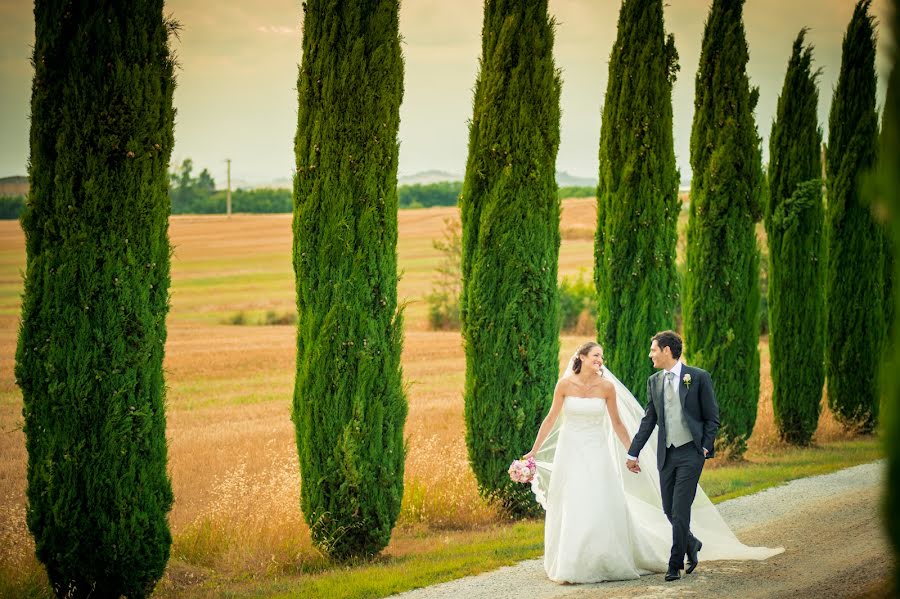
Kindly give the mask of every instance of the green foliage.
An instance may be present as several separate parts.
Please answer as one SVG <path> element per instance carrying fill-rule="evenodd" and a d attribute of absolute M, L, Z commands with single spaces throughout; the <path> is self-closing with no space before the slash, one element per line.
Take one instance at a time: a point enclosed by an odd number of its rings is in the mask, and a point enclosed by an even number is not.
<path fill-rule="evenodd" d="M 18 220 L 24 208 L 26 201 L 26 196 L 22 195 L 17 196 L 4 196 L 0 197 L 0 220 Z"/>
<path fill-rule="evenodd" d="M 292 411 L 301 471 L 301 506 L 316 547 L 336 559 L 375 555 L 387 545 L 402 504 L 405 449 L 403 431 L 407 410 L 401 371 L 402 316 L 397 303 L 397 173 L 399 112 L 403 89 L 403 67 L 399 33 L 397 0 L 337 4 L 324 0 L 308 0 L 304 7 L 303 55 L 297 84 L 299 103 L 295 148 L 296 160 L 293 263 L 296 277 L 298 314 L 297 369 Z"/>
<path fill-rule="evenodd" d="M 433 247 L 441 253 L 442 259 L 436 270 L 438 275 L 434 291 L 425 297 L 429 305 L 429 325 L 432 330 L 458 330 L 460 326 L 461 262 L 461 242 L 459 221 L 447 218 L 445 222 L 443 240 L 433 240 Z M 593 282 L 582 270 L 578 276 L 564 277 L 558 286 L 559 318 L 559 329 L 565 331 L 575 333 L 592 333 L 596 317 L 596 292 Z M 583 330 L 585 320 L 590 320 L 590 331 Z"/>
<path fill-rule="evenodd" d="M 437 206 L 457 206 L 459 196 L 462 191 L 462 181 L 447 181 L 428 184 L 418 184 L 399 186 L 398 191 L 399 208 L 417 208 Z"/>
<path fill-rule="evenodd" d="M 266 188 L 247 190 L 239 189 L 232 192 L 232 212 L 237 213 L 290 213 L 293 209 L 293 198 L 290 190 Z M 211 196 L 211 200 L 218 202 L 221 212 L 225 213 L 226 199 L 224 191 L 220 191 Z"/>
<path fill-rule="evenodd" d="M 824 379 L 824 209 L 822 191 L 820 150 L 822 137 L 817 118 L 818 92 L 816 80 L 820 73 L 811 69 L 813 47 L 804 45 L 805 28 L 794 43 L 770 136 L 770 164 L 768 172 L 768 201 L 765 208 L 765 222 L 769 247 L 771 284 L 768 290 L 768 311 L 771 324 L 770 345 L 773 411 L 780 436 L 787 442 L 803 445 L 809 444 L 818 424 Z"/>
<path fill-rule="evenodd" d="M 203 169 L 197 177 L 192 177 L 193 167 L 193 160 L 189 158 L 184 160 L 179 168 L 169 173 L 169 194 L 173 214 L 194 214 L 225 213 L 224 201 L 220 206 L 215 203 L 209 201 L 215 190 L 215 183 L 207 169 Z"/>
<path fill-rule="evenodd" d="M 163 0 L 142 2 L 36 3 L 29 172 L 31 188 L 22 223 L 26 238 L 26 273 L 15 372 L 23 397 L 24 428 L 27 453 L 27 525 L 35 540 L 36 552 L 58 597 L 149 597 L 168 560 L 171 542 L 167 519 L 173 498 L 166 467 L 164 352 L 169 281 L 167 166 L 173 143 L 173 61 L 167 42 L 176 25 L 163 19 Z"/>
<path fill-rule="evenodd" d="M 426 297 L 429 307 L 429 324 L 432 329 L 441 330 L 458 330 L 460 326 L 461 262 L 461 246 L 460 223 L 457 219 L 446 218 L 443 240 L 433 240 L 433 247 L 441 253 L 442 259 L 437 268 L 438 278 L 436 282 L 436 289 Z"/>
<path fill-rule="evenodd" d="M 553 60 L 553 23 L 547 12 L 547 1 L 519 2 L 485 0 L 482 49 L 469 134 L 469 149 L 463 192 L 460 201 L 462 225 L 462 326 L 466 357 L 465 409 L 466 439 L 471 464 L 482 494 L 512 515 L 538 514 L 541 510 L 527 486 L 511 482 L 506 472 L 509 463 L 530 445 L 550 402 L 558 372 L 558 327 L 557 282 L 560 206 L 555 178 L 555 166 L 559 140 L 560 98 L 561 79 Z"/>
<path fill-rule="evenodd" d="M 620 9 L 617 39 L 610 56 L 608 84 L 600 134 L 598 199 L 594 273 L 598 299 L 597 335 L 600 343 L 609 348 L 608 366 L 636 397 L 645 398 L 646 380 L 654 370 L 644 351 L 654 333 L 674 327 L 674 311 L 678 295 L 678 282 L 675 265 L 678 217 L 681 203 L 678 197 L 679 176 L 674 156 L 671 93 L 679 65 L 673 35 L 665 36 L 662 0 L 624 0 Z"/>
<path fill-rule="evenodd" d="M 186 159 L 178 170 L 170 173 L 170 183 L 169 192 L 172 203 L 172 214 L 224 214 L 226 210 L 226 190 L 216 191 L 214 181 L 205 168 L 198 177 L 192 177 L 193 163 L 190 159 Z M 293 209 L 292 190 L 277 188 L 257 188 L 232 190 L 232 212 L 249 214 L 290 213 Z M 456 206 L 463 182 L 439 182 L 431 184 L 404 185 L 397 188 L 399 209 L 420 208 L 436 206 Z M 4 198 L 0 198 L 0 218 L 15 218 L 19 215 L 4 217 Z"/>
<path fill-rule="evenodd" d="M 596 193 L 596 188 L 588 186 L 566 186 L 564 187 L 559 187 L 557 191 L 557 196 L 560 200 L 570 198 L 582 198 L 595 197 Z"/>
<path fill-rule="evenodd" d="M 861 195 L 861 176 L 875 165 L 878 124 L 875 108 L 876 80 L 874 60 L 876 49 L 873 17 L 868 14 L 871 0 L 859 0 L 843 41 L 841 69 L 832 104 L 829 122 L 829 141 L 826 158 L 828 197 L 826 213 L 826 236 L 828 247 L 826 274 L 826 340 L 825 363 L 829 405 L 838 420 L 848 428 L 871 432 L 876 425 L 879 405 L 879 370 L 885 326 L 883 307 L 883 228 L 875 222 L 868 200 Z"/>
<path fill-rule="evenodd" d="M 295 324 L 298 320 L 296 312 L 292 311 L 291 312 L 279 313 L 275 311 L 269 310 L 254 317 L 243 311 L 239 311 L 224 319 L 223 324 L 236 325 L 240 326 L 249 325 L 288 325 Z"/>
<path fill-rule="evenodd" d="M 564 277 L 558 286 L 559 316 L 559 328 L 563 331 L 582 333 L 586 333 L 581 326 L 585 320 L 590 320 L 592 330 L 593 329 L 597 314 L 596 290 L 593 282 L 582 270 L 577 277 Z"/>
<path fill-rule="evenodd" d="M 192 159 L 185 159 L 178 170 L 170 173 L 169 195 L 172 203 L 172 214 L 226 214 L 226 192 L 222 190 L 216 191 L 214 181 L 205 167 L 196 178 L 192 176 L 193 164 Z M 238 189 L 232 191 L 232 213 L 290 213 L 293 209 L 292 190 L 285 189 L 259 188 L 250 190 Z"/>
<path fill-rule="evenodd" d="M 769 321 L 769 307 L 768 302 L 769 280 L 769 266 L 770 260 L 768 252 L 764 251 L 760 251 L 759 258 L 759 289 L 760 293 L 759 312 L 759 333 L 761 336 L 770 334 Z"/>
<path fill-rule="evenodd" d="M 889 337 L 884 368 L 884 390 L 883 439 L 888 460 L 887 477 L 883 507 L 889 537 L 893 545 L 896 559 L 894 588 L 900 588 L 900 516 L 896 508 L 900 503 L 900 372 L 897 367 L 900 363 L 900 347 L 896 342 L 898 332 L 900 311 L 900 290 L 894 285 L 889 299 L 892 305 Z M 889 78 L 882 125 L 879 171 L 880 204 L 886 213 L 892 247 L 900 247 L 900 1 L 894 0 L 893 5 L 893 17 L 891 30 L 893 37 L 893 65 Z M 893 281 L 900 281 L 900 262 L 891 259 Z"/>
<path fill-rule="evenodd" d="M 720 406 L 721 425 L 717 444 L 728 454 L 741 456 L 755 423 L 759 393 L 759 274 L 755 224 L 761 217 L 762 174 L 759 141 L 753 115 L 759 91 L 750 87 L 746 70 L 748 52 L 742 18 L 743 0 L 714 0 L 705 27 L 700 61 L 695 84 L 695 109 L 691 140 L 691 162 L 693 173 L 687 240 L 687 271 L 684 307 L 685 352 L 688 362 L 711 372 Z"/>

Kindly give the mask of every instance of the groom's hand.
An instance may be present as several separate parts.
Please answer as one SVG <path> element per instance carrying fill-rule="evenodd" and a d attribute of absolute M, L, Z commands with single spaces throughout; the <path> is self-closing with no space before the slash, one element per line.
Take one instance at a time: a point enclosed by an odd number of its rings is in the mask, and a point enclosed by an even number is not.
<path fill-rule="evenodd" d="M 626 462 L 626 468 L 631 472 L 636 474 L 641 472 L 641 470 L 637 459 L 627 459 Z"/>

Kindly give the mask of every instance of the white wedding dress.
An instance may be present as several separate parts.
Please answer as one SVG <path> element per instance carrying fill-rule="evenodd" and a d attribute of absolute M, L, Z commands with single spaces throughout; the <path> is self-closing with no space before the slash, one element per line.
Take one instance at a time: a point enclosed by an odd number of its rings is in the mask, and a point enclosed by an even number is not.
<path fill-rule="evenodd" d="M 531 484 L 536 498 L 546 510 L 544 564 L 547 576 L 555 582 L 582 583 L 634 579 L 641 575 L 666 572 L 672 541 L 672 528 L 663 511 L 656 460 L 656 430 L 639 456 L 643 466 L 640 475 L 625 470 L 626 451 L 612 428 L 605 401 L 601 398 L 567 396 L 555 426 L 536 455 L 537 472 Z M 784 548 L 747 547 L 736 538 L 700 487 L 692 507 L 691 532 L 704 543 L 699 555 L 700 560 L 761 560 L 782 552 Z M 635 434 L 644 411 L 633 396 L 605 367 L 602 374 L 616 386 L 618 412 L 630 438 Z"/>

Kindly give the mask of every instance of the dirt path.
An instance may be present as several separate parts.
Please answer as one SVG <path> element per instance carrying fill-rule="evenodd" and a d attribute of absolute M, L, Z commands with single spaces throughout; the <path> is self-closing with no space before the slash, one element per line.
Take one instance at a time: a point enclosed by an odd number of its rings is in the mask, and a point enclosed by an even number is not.
<path fill-rule="evenodd" d="M 541 560 L 529 560 L 518 565 L 395 596 L 404 599 L 429 599 L 441 597 L 464 597 L 468 599 L 499 599 L 509 597 L 527 597 L 535 599 L 621 597 L 732 597 L 753 598 L 788 597 L 795 599 L 810 597 L 821 599 L 836 597 L 879 596 L 892 565 L 889 548 L 881 527 L 879 512 L 883 463 L 877 462 L 844 470 L 836 473 L 794 481 L 786 485 L 719 504 L 720 512 L 742 541 L 750 545 L 783 546 L 787 551 L 763 562 L 702 562 L 694 573 L 667 584 L 661 575 L 643 576 L 640 580 L 586 585 L 559 585 L 546 580 Z"/>

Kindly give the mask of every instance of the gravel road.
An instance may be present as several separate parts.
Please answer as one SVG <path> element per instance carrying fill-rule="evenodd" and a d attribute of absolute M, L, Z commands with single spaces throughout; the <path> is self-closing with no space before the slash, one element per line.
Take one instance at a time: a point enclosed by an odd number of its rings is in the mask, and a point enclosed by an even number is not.
<path fill-rule="evenodd" d="M 745 544 L 774 547 L 783 546 L 786 552 L 761 562 L 749 561 L 704 562 L 700 552 L 701 561 L 696 571 L 678 581 L 666 583 L 662 574 L 644 576 L 640 580 L 580 585 L 560 585 L 546 579 L 540 558 L 490 572 L 396 595 L 398 599 L 442 599 L 452 597 L 471 599 L 499 599 L 525 597 L 532 599 L 623 597 L 631 598 L 682 597 L 765 597 L 816 598 L 877 596 L 893 565 L 886 537 L 882 531 L 879 513 L 880 493 L 884 470 L 883 461 L 846 469 L 835 473 L 796 480 L 784 485 L 718 504 L 721 515 Z"/>

